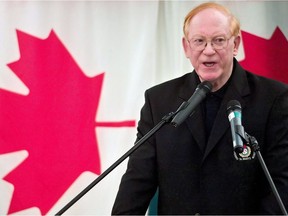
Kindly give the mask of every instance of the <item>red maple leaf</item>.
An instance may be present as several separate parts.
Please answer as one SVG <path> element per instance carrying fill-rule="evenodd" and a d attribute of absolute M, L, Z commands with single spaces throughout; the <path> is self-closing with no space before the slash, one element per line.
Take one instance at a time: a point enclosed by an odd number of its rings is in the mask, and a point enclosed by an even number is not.
<path fill-rule="evenodd" d="M 266 77 L 278 80 L 283 82 L 288 83 L 288 73 L 287 75 L 288 67 L 286 63 L 288 56 L 288 43 L 286 38 L 282 31 L 277 27 L 274 32 L 272 36 L 269 40 L 256 36 L 242 30 L 243 45 L 245 54 L 245 59 L 240 62 L 243 67 L 253 72 Z"/>
<path fill-rule="evenodd" d="M 0 125 L 1 141 L 0 154 L 26 149 L 29 154 L 28 158 L 18 167 L 4 178 L 15 186 L 15 191 L 11 202 L 9 213 L 20 211 L 32 207 L 39 207 L 43 215 L 47 213 L 50 209 L 83 171 L 90 171 L 100 175 L 100 163 L 97 140 L 95 136 L 95 126 L 110 126 L 114 127 L 123 126 L 135 126 L 135 121 L 111 122 L 95 122 L 104 75 L 103 73 L 93 78 L 86 77 L 72 57 L 53 31 L 52 31 L 47 39 L 43 40 L 21 32 L 17 31 L 21 56 L 19 60 L 8 65 L 13 72 L 27 85 L 30 91 L 27 96 L 20 95 L 6 91 L 0 90 L 0 102 L 1 106 Z"/>

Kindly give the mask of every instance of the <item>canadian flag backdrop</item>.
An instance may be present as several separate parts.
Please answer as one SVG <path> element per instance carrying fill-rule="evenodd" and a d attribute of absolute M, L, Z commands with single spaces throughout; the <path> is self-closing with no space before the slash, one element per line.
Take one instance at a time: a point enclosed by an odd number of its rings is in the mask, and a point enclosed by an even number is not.
<path fill-rule="evenodd" d="M 186 73 L 193 69 L 184 55 L 181 44 L 183 20 L 188 11 L 202 1 L 0 1 L 0 150 L 0 215 L 51 215 L 57 212 L 119 158 L 132 147 L 136 137 L 136 127 L 140 111 L 144 101 L 144 91 L 151 86 Z M 245 68 L 258 74 L 288 83 L 288 42 L 288 1 L 218 1 L 230 8 L 240 21 L 242 29 L 242 43 L 237 58 Z M 70 208 L 63 215 L 109 215 L 113 204 L 122 175 L 126 169 L 127 159 Z"/>

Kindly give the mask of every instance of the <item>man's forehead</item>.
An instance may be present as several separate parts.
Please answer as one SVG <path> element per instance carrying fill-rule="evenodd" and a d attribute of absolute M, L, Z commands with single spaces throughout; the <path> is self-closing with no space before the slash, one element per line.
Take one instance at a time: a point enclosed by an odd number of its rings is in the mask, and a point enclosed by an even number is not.
<path fill-rule="evenodd" d="M 203 10 L 198 12 L 190 21 L 190 25 L 193 21 L 193 23 L 198 23 L 202 21 L 206 21 L 206 20 L 211 22 L 215 21 L 216 22 L 222 21 L 223 22 L 228 22 L 230 16 L 221 11 L 214 8 L 207 8 Z"/>
<path fill-rule="evenodd" d="M 226 34 L 230 31 L 230 26 L 229 17 L 223 13 L 215 9 L 211 8 L 202 11 L 198 13 L 190 20 L 189 27 L 189 33 L 201 33 L 201 32 L 209 34 Z"/>

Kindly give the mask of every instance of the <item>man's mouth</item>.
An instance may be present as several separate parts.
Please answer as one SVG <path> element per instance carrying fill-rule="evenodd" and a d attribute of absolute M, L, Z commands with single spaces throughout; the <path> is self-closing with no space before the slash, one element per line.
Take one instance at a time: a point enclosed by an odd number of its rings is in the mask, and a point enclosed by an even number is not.
<path fill-rule="evenodd" d="M 207 67 L 213 67 L 215 64 L 215 62 L 204 62 L 203 64 Z"/>

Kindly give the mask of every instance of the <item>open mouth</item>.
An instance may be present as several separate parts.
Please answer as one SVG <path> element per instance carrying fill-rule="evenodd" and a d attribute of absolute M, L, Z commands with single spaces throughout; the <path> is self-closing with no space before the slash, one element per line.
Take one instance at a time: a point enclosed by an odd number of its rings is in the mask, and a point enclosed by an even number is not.
<path fill-rule="evenodd" d="M 207 67 L 212 67 L 217 63 L 213 62 L 204 62 L 203 64 Z"/>

